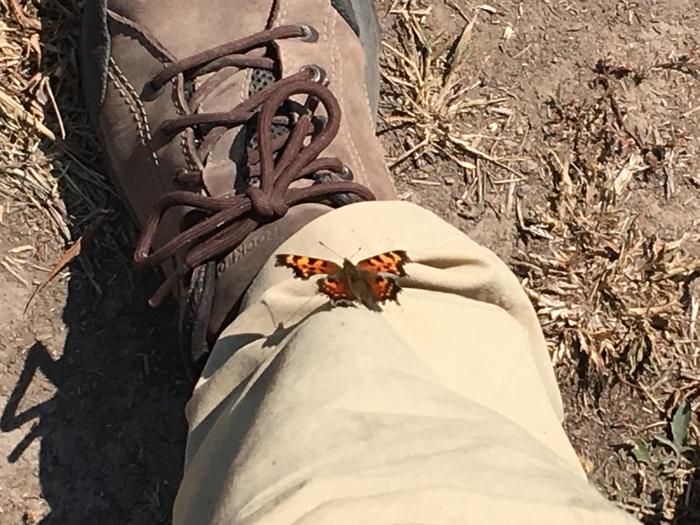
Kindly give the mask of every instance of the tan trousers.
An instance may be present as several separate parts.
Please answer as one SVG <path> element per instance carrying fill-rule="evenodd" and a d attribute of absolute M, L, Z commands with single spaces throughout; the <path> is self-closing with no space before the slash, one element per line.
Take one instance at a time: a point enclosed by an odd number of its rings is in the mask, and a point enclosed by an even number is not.
<path fill-rule="evenodd" d="M 603 498 L 590 485 L 561 426 L 562 404 L 537 317 L 516 278 L 495 255 L 428 211 L 404 202 L 373 202 L 346 206 L 312 221 L 277 251 L 336 259 L 318 240 L 347 257 L 362 248 L 355 260 L 393 249 L 405 249 L 411 258 L 399 304 L 387 304 L 381 313 L 354 306 L 329 308 L 313 282 L 294 279 L 291 271 L 268 262 L 248 292 L 242 314 L 222 333 L 186 410 L 190 426 L 184 477 L 174 508 L 175 524 L 235 523 L 240 524 L 607 524 L 638 523 Z"/>

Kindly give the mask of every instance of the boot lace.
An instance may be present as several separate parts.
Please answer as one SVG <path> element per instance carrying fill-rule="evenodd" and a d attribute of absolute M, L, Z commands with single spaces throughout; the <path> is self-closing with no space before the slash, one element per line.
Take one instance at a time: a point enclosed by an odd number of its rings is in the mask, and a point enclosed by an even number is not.
<path fill-rule="evenodd" d="M 260 226 L 283 217 L 293 205 L 310 202 L 321 202 L 334 206 L 361 200 L 374 200 L 374 195 L 367 187 L 351 181 L 352 173 L 338 158 L 320 156 L 337 135 L 342 110 L 328 87 L 325 72 L 317 66 L 309 66 L 296 73 L 267 85 L 227 112 L 197 112 L 203 98 L 231 73 L 222 69 L 231 67 L 273 71 L 276 61 L 262 53 L 277 40 L 295 38 L 313 41 L 317 36 L 311 27 L 300 25 L 275 27 L 204 51 L 182 59 L 175 59 L 146 29 L 110 10 L 110 17 L 140 33 L 167 64 L 146 86 L 143 97 L 155 96 L 169 83 L 174 81 L 179 88 L 184 114 L 164 122 L 158 131 L 167 141 L 184 131 L 191 155 L 191 167 L 178 169 L 173 178 L 180 189 L 163 194 L 145 222 L 135 250 L 134 261 L 140 267 L 156 267 L 170 257 L 175 259 L 175 268 L 148 302 L 157 307 L 181 279 L 186 279 L 193 269 L 219 259 L 232 251 Z M 227 130 L 244 125 L 255 130 L 255 146 L 247 154 L 247 182 L 237 192 L 222 196 L 209 195 L 201 177 L 208 154 Z M 178 234 L 160 246 L 153 247 L 165 213 L 177 207 L 186 207 L 188 211 Z M 196 90 L 188 94 L 185 89 L 202 75 L 210 75 Z M 287 129 L 281 135 L 272 130 Z"/>

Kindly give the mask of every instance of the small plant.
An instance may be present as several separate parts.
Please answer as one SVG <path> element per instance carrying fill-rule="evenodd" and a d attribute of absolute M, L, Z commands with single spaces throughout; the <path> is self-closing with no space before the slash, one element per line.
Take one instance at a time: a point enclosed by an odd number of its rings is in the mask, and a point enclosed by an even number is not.
<path fill-rule="evenodd" d="M 628 452 L 638 464 L 644 464 L 663 475 L 672 475 L 681 467 L 687 453 L 692 452 L 695 448 L 688 446 L 688 436 L 690 427 L 691 407 L 687 400 L 683 400 L 674 412 L 669 425 L 671 438 L 660 434 L 653 437 L 652 441 L 648 444 L 642 437 L 632 437 L 625 442 Z"/>

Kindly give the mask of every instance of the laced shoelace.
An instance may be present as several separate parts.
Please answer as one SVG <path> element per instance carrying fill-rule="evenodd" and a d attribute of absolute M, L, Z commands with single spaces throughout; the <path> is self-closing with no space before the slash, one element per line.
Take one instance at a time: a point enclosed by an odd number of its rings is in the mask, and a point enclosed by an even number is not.
<path fill-rule="evenodd" d="M 341 109 L 335 97 L 325 85 L 325 73 L 315 65 L 266 86 L 228 112 L 196 113 L 200 100 L 225 78 L 215 74 L 225 67 L 274 69 L 274 60 L 264 56 L 250 56 L 257 50 L 264 49 L 278 39 L 299 38 L 314 41 L 316 31 L 306 26 L 283 26 L 263 31 L 176 61 L 155 38 L 133 22 L 111 11 L 112 19 L 138 31 L 170 63 L 147 84 L 145 96 L 156 94 L 168 83 L 176 79 L 181 85 L 205 74 L 214 73 L 184 102 L 189 109 L 184 115 L 164 122 L 158 131 L 171 140 L 179 133 L 187 130 L 191 146 L 194 129 L 200 134 L 196 151 L 198 169 L 181 169 L 173 177 L 187 190 L 167 192 L 159 199 L 145 222 L 135 250 L 134 261 L 139 266 L 155 267 L 169 258 L 175 258 L 175 269 L 162 284 L 148 302 L 154 306 L 159 305 L 176 284 L 195 268 L 220 258 L 233 250 L 260 226 L 283 217 L 292 206 L 307 202 L 324 202 L 337 205 L 358 200 L 374 200 L 374 195 L 366 186 L 346 180 L 353 175 L 338 158 L 320 156 L 336 136 L 340 123 Z M 216 197 L 200 193 L 205 188 L 200 177 L 208 153 L 228 129 L 250 123 L 257 119 L 257 148 L 248 154 L 248 169 L 259 182 L 234 195 Z M 159 226 L 165 214 L 176 207 L 186 207 L 198 215 L 197 220 L 181 229 L 180 233 L 155 250 L 154 244 Z M 296 119 L 280 116 L 281 109 L 300 96 L 307 96 L 303 104 L 296 103 Z M 272 134 L 273 124 L 290 124 L 290 132 L 277 138 Z M 307 179 L 306 186 L 293 187 L 301 179 Z M 325 110 L 325 118 L 318 115 L 319 104 Z"/>

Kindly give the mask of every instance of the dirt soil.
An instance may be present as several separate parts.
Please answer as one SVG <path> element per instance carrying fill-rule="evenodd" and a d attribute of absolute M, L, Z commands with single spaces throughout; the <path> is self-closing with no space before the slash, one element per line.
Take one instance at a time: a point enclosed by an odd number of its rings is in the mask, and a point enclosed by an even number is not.
<path fill-rule="evenodd" d="M 402 198 L 429 208 L 500 255 L 522 279 L 543 321 L 566 405 L 566 429 L 592 481 L 613 500 L 647 524 L 700 523 L 696 400 L 700 391 L 697 276 L 700 270 L 700 4 L 695 0 L 572 0 L 400 3 L 381 0 L 378 5 L 385 40 L 380 132 Z M 36 129 L 4 148 L 15 153 L 0 157 L 0 268 L 0 524 L 29 523 L 167 523 L 180 478 L 185 436 L 184 407 L 190 388 L 178 354 L 173 303 L 154 310 L 145 305 L 159 278 L 132 271 L 128 263 L 135 234 L 105 178 L 77 88 L 76 49 L 79 8 L 75 2 L 23 2 L 22 7 L 40 26 L 21 21 L 9 0 L 0 0 L 0 82 L 29 113 L 42 115 L 53 103 L 29 82 L 36 74 L 49 78 L 58 111 L 47 110 L 43 121 L 55 134 L 63 124 L 67 141 L 50 141 Z M 451 79 L 456 100 L 445 104 L 399 84 L 408 69 L 399 54 L 412 61 L 410 20 L 418 20 L 429 50 L 420 48 L 417 57 L 436 56 L 417 76 L 441 89 Z M 95 209 L 111 209 L 91 246 L 24 308 L 32 292 L 65 250 L 95 219 Z M 30 197 L 14 177 L 29 164 L 56 184 L 52 195 Z M 9 48 L 27 41 L 20 65 L 3 59 Z M 46 213 L 44 198 L 67 219 L 63 228 Z M 31 89 L 13 87 L 4 74 L 12 68 Z M 6 105 L 0 104 L 0 115 L 14 123 Z M 90 188 L 75 183 L 90 175 Z"/>

